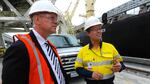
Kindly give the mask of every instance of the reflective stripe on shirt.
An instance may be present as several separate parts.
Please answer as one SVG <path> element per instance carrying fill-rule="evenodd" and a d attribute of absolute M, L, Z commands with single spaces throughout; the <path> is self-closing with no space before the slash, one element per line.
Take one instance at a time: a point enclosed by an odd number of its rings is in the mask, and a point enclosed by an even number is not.
<path fill-rule="evenodd" d="M 112 64 L 112 60 L 107 60 L 109 61 L 96 62 L 87 62 L 82 64 L 86 67 L 88 67 L 89 63 L 91 66 L 96 66 L 107 65 Z"/>

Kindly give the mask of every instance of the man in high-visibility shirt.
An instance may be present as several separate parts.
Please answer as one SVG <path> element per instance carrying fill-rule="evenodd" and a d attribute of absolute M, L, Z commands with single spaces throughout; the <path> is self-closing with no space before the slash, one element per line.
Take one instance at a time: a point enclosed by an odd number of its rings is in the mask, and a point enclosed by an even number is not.
<path fill-rule="evenodd" d="M 75 67 L 78 74 L 84 77 L 87 83 L 88 84 L 115 84 L 113 83 L 114 77 L 114 72 L 119 72 L 126 68 L 124 66 L 122 57 L 120 56 L 118 52 L 112 44 L 104 42 L 102 42 L 102 31 L 101 26 L 102 28 L 102 24 L 99 20 L 99 19 L 93 16 L 90 17 L 90 19 L 89 17 L 85 23 L 85 29 L 84 29 L 87 33 L 90 39 L 90 43 L 86 45 L 82 48 L 81 49 L 78 54 L 77 58 L 75 62 Z"/>

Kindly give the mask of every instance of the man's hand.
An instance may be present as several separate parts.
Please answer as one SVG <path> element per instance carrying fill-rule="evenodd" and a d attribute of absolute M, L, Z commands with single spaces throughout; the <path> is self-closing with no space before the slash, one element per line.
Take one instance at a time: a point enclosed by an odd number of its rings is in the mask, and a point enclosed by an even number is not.
<path fill-rule="evenodd" d="M 92 78 L 96 80 L 101 80 L 103 77 L 104 76 L 100 73 L 96 71 L 95 70 L 92 74 Z"/>

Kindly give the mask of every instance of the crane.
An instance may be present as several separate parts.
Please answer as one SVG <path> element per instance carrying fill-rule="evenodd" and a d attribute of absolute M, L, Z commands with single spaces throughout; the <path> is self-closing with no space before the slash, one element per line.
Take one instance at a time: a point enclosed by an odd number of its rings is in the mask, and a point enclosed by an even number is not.
<path fill-rule="evenodd" d="M 86 11 L 86 15 L 80 15 L 82 14 L 78 15 L 85 18 L 91 17 L 89 16 L 94 16 L 94 4 L 96 0 L 85 0 L 86 4 L 85 3 Z"/>
<path fill-rule="evenodd" d="M 75 13 L 77 6 L 78 8 L 79 0 L 77 0 L 71 12 L 69 14 L 69 10 L 71 6 L 72 2 L 70 4 L 66 12 L 64 13 L 66 13 L 65 16 L 65 21 L 66 19 L 68 26 L 69 24 L 68 29 L 67 33 L 74 34 L 73 26 L 71 22 L 71 20 Z"/>
<path fill-rule="evenodd" d="M 89 16 L 94 16 L 94 4 L 96 0 L 85 0 L 86 4 L 85 3 L 86 9 L 86 18 L 91 17 Z"/>

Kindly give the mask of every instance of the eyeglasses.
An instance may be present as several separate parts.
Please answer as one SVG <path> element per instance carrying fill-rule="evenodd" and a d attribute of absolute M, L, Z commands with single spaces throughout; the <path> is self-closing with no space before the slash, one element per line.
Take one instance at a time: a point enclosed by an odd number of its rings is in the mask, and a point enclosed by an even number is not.
<path fill-rule="evenodd" d="M 93 31 L 98 31 L 105 32 L 105 29 L 98 28 L 94 28 L 90 30 Z"/>
<path fill-rule="evenodd" d="M 57 17 L 53 16 L 40 15 L 40 17 L 42 17 L 47 19 L 51 21 L 54 21 L 59 22 Z"/>

